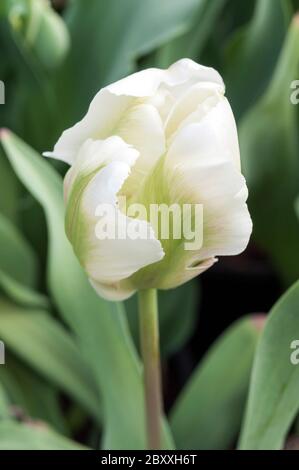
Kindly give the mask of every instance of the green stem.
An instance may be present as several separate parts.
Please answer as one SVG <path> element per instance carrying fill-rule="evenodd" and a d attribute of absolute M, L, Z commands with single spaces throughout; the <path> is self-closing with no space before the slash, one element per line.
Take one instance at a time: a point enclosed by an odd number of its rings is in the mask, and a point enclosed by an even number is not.
<path fill-rule="evenodd" d="M 144 369 L 144 387 L 146 411 L 146 417 L 148 444 L 149 449 L 157 450 L 161 449 L 161 426 L 162 404 L 161 372 L 160 365 L 159 333 L 157 293 L 156 289 L 139 290 L 139 312 L 140 332 L 141 346 Z"/>

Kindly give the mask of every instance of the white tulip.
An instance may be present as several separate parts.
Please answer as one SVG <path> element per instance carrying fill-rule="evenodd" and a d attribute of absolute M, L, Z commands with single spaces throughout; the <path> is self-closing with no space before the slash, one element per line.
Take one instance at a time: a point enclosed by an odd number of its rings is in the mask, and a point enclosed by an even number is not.
<path fill-rule="evenodd" d="M 62 134 L 52 152 L 44 154 L 67 162 L 71 167 L 65 179 L 66 232 L 81 263 L 98 293 L 104 297 L 115 300 L 125 299 L 139 289 L 152 288 L 166 289 L 175 287 L 200 274 L 214 264 L 218 255 L 234 255 L 244 251 L 253 228 L 246 203 L 247 187 L 240 170 L 240 158 L 236 124 L 229 104 L 224 95 L 224 85 L 221 77 L 214 69 L 202 66 L 188 59 L 182 59 L 166 70 L 149 69 L 136 73 L 100 90 L 91 102 L 88 112 L 82 120 Z M 138 203 L 148 208 L 150 204 L 183 204 L 203 205 L 202 245 L 195 250 L 186 249 L 184 236 L 180 239 L 159 239 L 158 227 L 145 217 L 135 219 L 128 214 L 121 203 L 124 197 L 129 205 Z M 125 232 L 124 227 L 134 223 L 134 231 L 148 233 L 148 237 L 111 237 L 104 239 L 98 236 L 96 228 L 99 221 L 99 208 L 104 204 L 111 205 L 114 213 L 108 221 L 110 228 Z M 172 226 L 170 236 L 175 231 Z"/>

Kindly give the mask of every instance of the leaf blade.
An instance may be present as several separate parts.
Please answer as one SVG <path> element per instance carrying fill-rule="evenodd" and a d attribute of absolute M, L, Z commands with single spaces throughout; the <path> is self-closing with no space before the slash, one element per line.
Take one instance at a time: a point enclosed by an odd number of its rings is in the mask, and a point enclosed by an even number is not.
<path fill-rule="evenodd" d="M 291 344 L 294 339 L 298 339 L 299 325 L 298 309 L 299 301 L 299 281 L 290 288 L 274 306 L 271 311 L 263 334 L 257 350 L 253 368 L 247 410 L 239 445 L 239 449 L 281 449 L 288 430 L 299 408 L 298 388 L 299 384 L 299 369 L 290 362 Z"/>
<path fill-rule="evenodd" d="M 181 449 L 224 449 L 229 447 L 233 442 L 241 425 L 242 412 L 245 405 L 246 395 L 249 382 L 250 372 L 259 331 L 255 326 L 254 319 L 245 317 L 235 323 L 221 335 L 208 352 L 194 372 L 175 404 L 171 414 L 170 423 L 176 442 Z"/>
<path fill-rule="evenodd" d="M 143 388 L 141 366 L 128 329 L 125 316 L 120 304 L 105 301 L 96 295 L 74 255 L 64 231 L 64 206 L 61 178 L 50 165 L 23 142 L 7 130 L 2 135 L 2 142 L 11 163 L 20 179 L 23 183 L 44 208 L 48 224 L 49 236 L 48 281 L 51 292 L 61 315 L 77 336 L 80 347 L 92 370 L 102 396 L 107 421 L 106 425 L 110 448 L 143 449 L 146 444 Z M 167 448 L 172 448 L 173 444 L 165 423 L 163 445 Z M 134 421 L 129 416 L 135 416 Z M 121 401 L 119 394 L 122 390 Z"/>

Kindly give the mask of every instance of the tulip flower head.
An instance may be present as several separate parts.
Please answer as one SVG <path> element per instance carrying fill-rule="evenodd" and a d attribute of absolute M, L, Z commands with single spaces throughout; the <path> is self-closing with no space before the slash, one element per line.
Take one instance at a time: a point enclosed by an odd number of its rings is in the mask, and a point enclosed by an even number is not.
<path fill-rule="evenodd" d="M 62 134 L 52 152 L 44 154 L 65 161 L 71 166 L 65 178 L 64 186 L 66 209 L 66 233 L 81 264 L 86 271 L 92 284 L 99 294 L 108 299 L 117 300 L 128 298 L 137 290 L 148 288 L 170 289 L 177 286 L 202 273 L 216 262 L 217 256 L 238 254 L 244 250 L 251 234 L 252 224 L 246 203 L 247 195 L 246 183 L 241 173 L 238 139 L 235 121 L 229 104 L 224 95 L 225 90 L 222 78 L 214 69 L 202 66 L 184 58 L 165 70 L 151 68 L 138 72 L 100 90 L 94 98 L 84 118 Z"/>

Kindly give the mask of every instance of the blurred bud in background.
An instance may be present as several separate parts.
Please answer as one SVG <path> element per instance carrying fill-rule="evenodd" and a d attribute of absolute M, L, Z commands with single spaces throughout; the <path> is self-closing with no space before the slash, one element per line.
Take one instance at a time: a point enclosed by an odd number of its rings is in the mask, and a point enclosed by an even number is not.
<path fill-rule="evenodd" d="M 22 41 L 23 46 L 29 48 L 36 56 L 46 68 L 53 68 L 58 66 L 64 58 L 69 48 L 69 34 L 64 22 L 61 18 L 52 8 L 50 3 L 46 0 L 6 0 L 6 13 L 13 32 L 16 36 L 16 40 Z"/>

